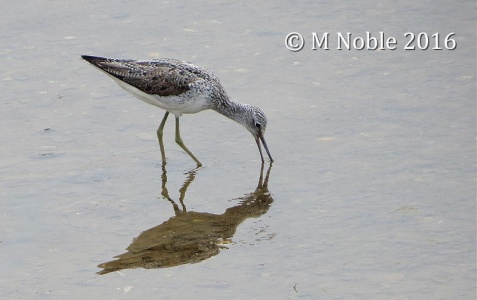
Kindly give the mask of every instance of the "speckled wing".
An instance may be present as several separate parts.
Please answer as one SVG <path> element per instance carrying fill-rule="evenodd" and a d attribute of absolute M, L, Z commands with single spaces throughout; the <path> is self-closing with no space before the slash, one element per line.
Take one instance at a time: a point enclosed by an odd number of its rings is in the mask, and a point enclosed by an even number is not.
<path fill-rule="evenodd" d="M 125 59 L 111 59 L 84 55 L 83 58 L 95 66 L 118 79 L 148 94 L 153 94 L 165 97 L 168 96 L 179 95 L 189 90 L 192 83 L 202 79 L 197 74 L 188 70 L 186 65 L 181 65 L 181 61 L 169 59 L 165 59 L 148 61 L 141 61 Z"/>

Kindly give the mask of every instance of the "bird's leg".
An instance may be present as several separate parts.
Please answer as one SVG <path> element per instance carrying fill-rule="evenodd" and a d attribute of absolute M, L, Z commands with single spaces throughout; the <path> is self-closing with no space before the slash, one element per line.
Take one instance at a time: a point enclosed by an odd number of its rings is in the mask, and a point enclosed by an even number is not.
<path fill-rule="evenodd" d="M 175 140 L 178 145 L 196 162 L 198 168 L 202 166 L 202 164 L 192 153 L 185 145 L 180 135 L 179 120 L 179 116 L 176 116 L 176 122 Z"/>
<path fill-rule="evenodd" d="M 169 112 L 166 112 L 157 130 L 157 135 L 161 152 L 162 162 L 162 166 L 165 166 L 166 164 L 166 160 L 164 147 L 163 138 L 163 130 L 167 119 L 169 114 Z"/>

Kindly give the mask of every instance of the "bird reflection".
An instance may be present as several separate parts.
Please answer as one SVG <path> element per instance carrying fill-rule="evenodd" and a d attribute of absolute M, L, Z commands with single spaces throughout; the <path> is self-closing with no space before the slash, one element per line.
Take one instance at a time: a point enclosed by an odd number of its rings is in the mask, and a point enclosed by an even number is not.
<path fill-rule="evenodd" d="M 238 205 L 229 208 L 222 214 L 187 211 L 184 202 L 185 195 L 188 187 L 195 178 L 197 169 L 187 173 L 187 177 L 179 191 L 181 208 L 177 204 L 169 195 L 166 185 L 167 181 L 167 172 L 163 166 L 162 183 L 162 196 L 172 203 L 175 215 L 161 224 L 143 232 L 137 237 L 127 249 L 126 253 L 116 256 L 114 260 L 98 265 L 102 270 L 97 274 L 105 274 L 123 269 L 142 268 L 150 269 L 155 268 L 166 268 L 191 263 L 196 263 L 218 254 L 221 248 L 227 248 L 223 245 L 229 243 L 235 233 L 237 226 L 247 218 L 258 217 L 267 212 L 273 200 L 268 188 L 268 184 L 271 168 L 271 163 L 264 178 L 264 167 L 262 163 L 257 189 L 234 200 L 239 200 Z"/>

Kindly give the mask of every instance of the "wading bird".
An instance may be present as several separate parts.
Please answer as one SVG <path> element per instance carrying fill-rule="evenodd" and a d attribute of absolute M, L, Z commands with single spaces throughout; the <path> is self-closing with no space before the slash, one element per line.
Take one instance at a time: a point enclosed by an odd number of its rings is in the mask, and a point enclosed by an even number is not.
<path fill-rule="evenodd" d="M 139 60 L 105 58 L 85 55 L 81 57 L 112 77 L 122 88 L 141 100 L 164 109 L 166 112 L 157 130 L 157 135 L 160 147 L 163 165 L 167 164 L 162 136 L 165 123 L 170 113 L 175 114 L 175 141 L 196 163 L 199 168 L 202 164 L 186 146 L 180 136 L 179 117 L 184 114 L 192 114 L 207 109 L 211 109 L 243 125 L 255 138 L 263 164 L 264 160 L 260 143 L 261 142 L 266 151 L 271 163 L 273 161 L 264 137 L 267 124 L 267 119 L 263 111 L 252 105 L 241 103 L 230 98 L 225 91 L 219 79 L 209 70 L 187 62 L 174 59 L 167 59 Z"/>

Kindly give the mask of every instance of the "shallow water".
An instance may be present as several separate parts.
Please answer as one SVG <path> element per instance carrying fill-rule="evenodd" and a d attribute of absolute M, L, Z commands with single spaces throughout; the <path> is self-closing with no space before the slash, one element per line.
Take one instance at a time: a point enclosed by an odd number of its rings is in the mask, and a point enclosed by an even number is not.
<path fill-rule="evenodd" d="M 84 297 L 106 299 L 129 298 L 197 298 L 417 299 L 475 299 L 475 211 L 475 4 L 467 1 L 382 2 L 315 1 L 279 4 L 268 0 L 253 4 L 212 1 L 206 5 L 193 2 L 109 2 L 28 1 L 28 5 L 12 2 L 0 12 L 0 45 L 2 100 L 0 114 L 0 187 L 0 227 L 1 299 Z M 98 265 L 113 260 L 135 242 L 177 215 L 171 202 L 163 197 L 164 185 L 155 131 L 164 112 L 131 97 L 108 78 L 79 58 L 81 54 L 136 58 L 173 57 L 195 62 L 215 71 L 233 98 L 262 107 L 269 120 L 266 137 L 274 160 L 268 184 L 269 200 L 226 232 L 212 240 L 213 253 L 208 258 L 165 268 L 133 268 L 98 276 Z M 256 192 L 260 174 L 260 161 L 254 140 L 243 128 L 218 114 L 208 111 L 180 118 L 182 138 L 205 165 L 187 182 L 194 163 L 174 142 L 172 121 L 166 124 L 167 193 L 181 211 L 181 186 L 189 182 L 183 201 L 187 211 L 218 217 L 245 198 L 258 200 Z M 398 41 L 397 50 L 336 51 L 334 39 L 329 50 L 312 50 L 311 32 L 348 32 L 364 37 L 366 31 L 394 36 Z M 404 50 L 406 32 L 446 35 L 455 31 L 456 50 Z M 285 35 L 297 31 L 306 38 L 304 50 L 293 52 L 284 47 Z"/>

